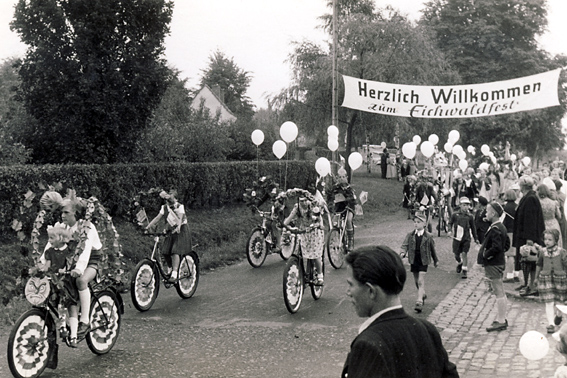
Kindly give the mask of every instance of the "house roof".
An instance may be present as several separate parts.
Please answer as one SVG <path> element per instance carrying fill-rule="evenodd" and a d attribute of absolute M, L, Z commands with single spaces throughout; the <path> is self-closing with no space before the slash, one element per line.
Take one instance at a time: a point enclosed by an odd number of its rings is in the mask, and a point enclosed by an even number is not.
<path fill-rule="evenodd" d="M 201 99 L 205 98 L 205 107 L 215 114 L 220 108 L 221 116 L 221 121 L 235 121 L 237 118 L 231 110 L 227 107 L 222 99 L 205 83 L 202 88 L 198 91 L 191 103 L 191 108 L 197 109 L 200 105 Z M 211 101 L 207 101 L 210 99 Z"/>

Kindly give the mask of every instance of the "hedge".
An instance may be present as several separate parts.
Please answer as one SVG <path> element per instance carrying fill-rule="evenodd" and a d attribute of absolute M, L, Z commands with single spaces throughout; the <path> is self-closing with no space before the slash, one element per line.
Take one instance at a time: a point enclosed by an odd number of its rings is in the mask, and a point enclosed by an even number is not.
<path fill-rule="evenodd" d="M 113 217 L 127 217 L 132 200 L 140 191 L 145 191 L 157 187 L 167 189 L 176 188 L 179 200 L 190 208 L 211 208 L 242 202 L 244 191 L 260 176 L 270 175 L 279 182 L 282 189 L 295 187 L 306 188 L 314 185 L 316 174 L 313 163 L 309 161 L 252 161 L 246 162 L 193 163 L 166 163 L 99 165 L 44 165 L 40 166 L 24 165 L 0 167 L 0 231 L 4 234 L 10 232 L 11 223 L 18 211 L 28 190 L 38 193 L 48 185 L 60 183 L 65 187 L 76 189 L 77 195 L 85 197 L 96 196 Z"/>

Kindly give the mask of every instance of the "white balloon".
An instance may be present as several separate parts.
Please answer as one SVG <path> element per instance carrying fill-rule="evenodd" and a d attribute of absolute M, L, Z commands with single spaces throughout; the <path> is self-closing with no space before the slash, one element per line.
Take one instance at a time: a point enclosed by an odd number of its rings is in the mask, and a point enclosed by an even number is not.
<path fill-rule="evenodd" d="M 348 160 L 349 165 L 353 171 L 357 169 L 362 165 L 363 159 L 362 155 L 361 154 L 357 152 L 354 152 L 349 155 Z"/>
<path fill-rule="evenodd" d="M 539 360 L 545 357 L 549 350 L 549 343 L 546 337 L 538 331 L 533 330 L 525 333 L 521 338 L 519 344 L 519 348 L 521 353 L 526 359 L 533 360 Z"/>
<path fill-rule="evenodd" d="M 382 149 L 383 148 L 386 148 L 387 146 L 386 142 L 383 141 L 381 144 Z"/>
<path fill-rule="evenodd" d="M 451 153 L 453 148 L 453 145 L 449 142 L 448 142 L 444 144 L 444 149 L 447 153 Z"/>
<path fill-rule="evenodd" d="M 522 160 L 523 164 L 527 166 L 530 165 L 531 161 L 531 159 L 530 158 L 526 156 L 526 158 L 525 156 Z"/>
<path fill-rule="evenodd" d="M 316 170 L 318 174 L 322 177 L 324 177 L 328 175 L 331 171 L 331 167 L 330 162 L 327 158 L 321 157 L 316 160 L 315 165 Z"/>
<path fill-rule="evenodd" d="M 456 143 L 459 139 L 460 137 L 460 133 L 456 130 L 451 130 L 448 135 L 448 139 L 452 144 Z"/>
<path fill-rule="evenodd" d="M 434 145 L 429 141 L 423 141 L 425 142 L 421 143 L 420 149 L 423 155 L 427 158 L 431 157 L 433 155 L 434 151 Z"/>
<path fill-rule="evenodd" d="M 475 147 L 471 145 L 470 144 L 467 148 L 467 150 L 469 153 L 473 153 L 473 152 L 475 149 Z"/>
<path fill-rule="evenodd" d="M 286 121 L 281 125 L 280 130 L 280 135 L 285 142 L 290 143 L 294 141 L 298 134 L 298 129 L 295 123 L 294 123 L 290 121 Z"/>
<path fill-rule="evenodd" d="M 461 159 L 459 162 L 459 168 L 463 171 L 467 170 L 468 164 L 467 160 Z"/>
<path fill-rule="evenodd" d="M 421 142 L 421 137 L 418 135 L 414 135 L 412 140 L 413 142 L 416 146 L 420 144 Z"/>
<path fill-rule="evenodd" d="M 437 145 L 438 141 L 439 143 L 439 138 L 436 134 L 432 134 L 428 137 L 428 141 L 432 143 L 433 145 Z"/>
<path fill-rule="evenodd" d="M 511 154 L 510 158 L 512 161 L 516 161 L 517 157 L 515 154 Z"/>
<path fill-rule="evenodd" d="M 287 147 L 285 142 L 281 140 L 278 140 L 274 142 L 272 149 L 275 156 L 279 159 L 281 159 L 284 155 L 286 153 Z"/>
<path fill-rule="evenodd" d="M 493 151 L 489 151 L 488 155 L 490 158 L 494 158 L 495 156 Z"/>
<path fill-rule="evenodd" d="M 413 142 L 406 142 L 402 147 L 402 152 L 405 157 L 409 159 L 413 159 L 415 156 L 417 147 L 415 143 Z"/>
<path fill-rule="evenodd" d="M 466 152 L 464 151 L 460 151 L 459 155 L 458 153 L 457 156 L 460 160 L 461 158 L 461 160 L 466 159 Z"/>
<path fill-rule="evenodd" d="M 338 127 L 332 125 L 328 127 L 327 132 L 329 137 L 331 137 L 338 138 L 339 132 L 339 131 Z"/>
<path fill-rule="evenodd" d="M 258 146 L 262 144 L 264 140 L 264 134 L 261 130 L 257 129 L 252 132 L 251 137 L 252 140 L 255 145 Z"/>
<path fill-rule="evenodd" d="M 454 145 L 453 148 L 452 153 L 457 156 L 458 156 L 464 151 L 461 145 Z"/>
<path fill-rule="evenodd" d="M 481 147 L 481 151 L 483 155 L 488 156 L 488 155 L 490 151 L 490 147 L 488 145 L 484 144 Z"/>
<path fill-rule="evenodd" d="M 488 172 L 489 168 L 490 167 L 488 163 L 484 162 L 479 165 L 479 168 L 487 172 Z"/>
<path fill-rule="evenodd" d="M 338 149 L 339 145 L 339 143 L 337 139 L 330 136 L 329 136 L 328 140 L 328 144 L 327 145 L 330 151 L 335 151 Z"/>

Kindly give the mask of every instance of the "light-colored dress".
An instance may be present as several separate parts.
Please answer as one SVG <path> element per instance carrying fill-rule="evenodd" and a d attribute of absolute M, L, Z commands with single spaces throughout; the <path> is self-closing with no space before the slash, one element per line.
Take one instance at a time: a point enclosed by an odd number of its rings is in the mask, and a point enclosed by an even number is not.
<path fill-rule="evenodd" d="M 387 167 L 387 171 L 386 178 L 397 178 L 396 158 L 396 156 L 392 154 L 391 154 L 389 158 L 388 157 Z"/>
<path fill-rule="evenodd" d="M 311 259 L 317 259 L 322 257 L 324 248 L 324 236 L 323 223 L 321 215 L 314 215 L 310 213 L 303 216 L 301 215 L 297 205 L 295 205 L 290 214 L 284 223 L 287 224 L 292 221 L 294 222 L 295 226 L 301 230 L 305 229 L 312 225 L 318 225 L 319 227 L 315 228 L 308 233 L 298 234 L 298 241 L 304 258 Z"/>
<path fill-rule="evenodd" d="M 560 218 L 560 213 L 557 201 L 549 198 L 540 199 L 546 230 L 555 229 L 559 231 L 560 235 L 558 244 L 559 248 L 563 248 L 563 243 L 561 234 L 561 230 L 558 218 Z"/>

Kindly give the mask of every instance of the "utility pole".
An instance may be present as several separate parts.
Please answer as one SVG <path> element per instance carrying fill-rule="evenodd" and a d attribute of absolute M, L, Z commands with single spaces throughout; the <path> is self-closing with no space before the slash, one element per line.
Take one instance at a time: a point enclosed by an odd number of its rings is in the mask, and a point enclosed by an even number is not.
<path fill-rule="evenodd" d="M 333 32 L 332 55 L 332 124 L 339 128 L 338 119 L 338 114 L 337 110 L 338 104 L 338 90 L 337 83 L 338 79 L 337 68 L 337 44 L 338 40 L 337 19 L 337 0 L 333 0 L 333 11 L 332 28 Z M 332 151 L 332 162 L 334 163 L 338 161 L 338 150 Z M 332 164 L 332 172 L 335 173 L 337 172 L 337 164 Z"/>

